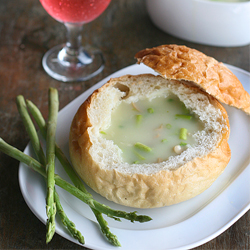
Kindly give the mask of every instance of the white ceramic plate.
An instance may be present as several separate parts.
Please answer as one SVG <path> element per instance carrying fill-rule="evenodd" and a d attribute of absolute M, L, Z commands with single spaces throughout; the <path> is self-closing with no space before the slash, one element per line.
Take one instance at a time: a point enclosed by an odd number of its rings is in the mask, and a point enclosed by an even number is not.
<path fill-rule="evenodd" d="M 139 214 L 145 214 L 151 216 L 153 220 L 146 223 L 132 223 L 124 220 L 120 222 L 107 218 L 109 224 L 112 232 L 117 235 L 122 245 L 121 250 L 145 250 L 188 249 L 196 247 L 205 243 L 216 237 L 227 229 L 249 210 L 250 206 L 250 184 L 249 180 L 250 172 L 250 117 L 240 111 L 230 107 L 226 107 L 229 116 L 231 131 L 229 142 L 232 153 L 231 161 L 224 172 L 209 189 L 194 198 L 182 203 L 163 208 L 149 209 L 134 209 L 118 205 L 105 199 L 91 190 L 89 190 L 97 200 L 115 209 L 130 211 L 137 210 Z M 92 249 L 99 250 L 118 249 L 112 246 L 104 239 L 99 230 L 98 225 L 94 222 L 94 217 L 88 206 L 58 187 L 57 190 L 61 198 L 61 202 L 68 217 L 75 222 L 77 228 L 81 231 L 85 238 L 86 242 L 85 246 Z M 111 77 L 115 77 L 127 74 L 152 73 L 156 72 L 143 65 L 132 65 L 113 74 L 100 82 L 88 90 L 73 101 L 59 112 L 57 134 L 57 142 L 68 157 L 68 137 L 70 125 L 74 115 L 78 108 L 87 97 L 97 88 L 101 86 Z M 44 223 L 46 222 L 45 203 L 45 182 L 41 176 L 23 164 L 20 164 L 19 173 L 19 181 L 22 194 L 27 204 L 34 214 Z M 239 79 L 242 83 L 245 89 L 250 93 L 250 73 L 235 67 L 227 65 Z M 63 237 L 78 244 L 68 233 L 58 220 L 56 228 L 56 232 Z M 60 162 L 56 162 L 56 172 L 64 178 L 68 180 L 68 178 L 59 163 Z M 32 150 L 29 144 L 25 149 L 25 153 L 32 155 Z"/>

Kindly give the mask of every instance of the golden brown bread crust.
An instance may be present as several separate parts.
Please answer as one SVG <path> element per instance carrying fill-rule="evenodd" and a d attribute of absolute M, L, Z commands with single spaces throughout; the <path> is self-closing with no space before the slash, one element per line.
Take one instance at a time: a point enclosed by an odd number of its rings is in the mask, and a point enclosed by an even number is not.
<path fill-rule="evenodd" d="M 230 149 L 228 144 L 229 132 L 229 123 L 226 111 L 220 103 L 214 98 L 205 93 L 209 97 L 210 103 L 220 109 L 223 117 L 227 124 L 227 129 L 224 130 L 220 141 L 215 149 L 203 158 L 196 158 L 175 170 L 162 171 L 155 174 L 148 175 L 142 174 L 125 174 L 113 169 L 107 169 L 100 167 L 98 163 L 93 160 L 89 150 L 92 145 L 88 128 L 92 126 L 88 113 L 91 103 L 97 96 L 99 91 L 112 83 L 112 80 L 100 89 L 95 91 L 79 108 L 72 122 L 70 133 L 69 144 L 70 154 L 72 163 L 75 169 L 84 182 L 97 192 L 108 199 L 120 204 L 132 207 L 145 208 L 160 207 L 178 203 L 191 198 L 199 194 L 208 188 L 217 178 L 223 171 L 229 162 L 231 155 Z M 194 91 L 199 92 L 198 88 L 194 87 Z"/>
<path fill-rule="evenodd" d="M 184 80 L 195 84 L 208 93 L 213 96 L 221 102 L 242 110 L 248 114 L 250 114 L 250 96 L 244 89 L 241 83 L 237 78 L 224 64 L 219 62 L 213 58 L 207 56 L 203 53 L 185 46 L 171 45 L 163 45 L 158 47 L 142 50 L 135 55 L 139 63 L 142 63 L 150 67 L 167 79 Z"/>

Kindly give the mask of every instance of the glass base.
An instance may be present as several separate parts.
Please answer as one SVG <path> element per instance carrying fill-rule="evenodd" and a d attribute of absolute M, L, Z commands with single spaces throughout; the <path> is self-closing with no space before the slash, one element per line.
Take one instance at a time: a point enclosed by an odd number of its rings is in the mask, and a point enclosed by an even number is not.
<path fill-rule="evenodd" d="M 42 60 L 42 64 L 45 71 L 53 78 L 60 81 L 66 82 L 81 81 L 85 81 L 90 79 L 100 73 L 104 68 L 104 59 L 101 51 L 96 50 L 92 52 L 93 51 L 86 51 L 82 50 L 78 56 L 65 55 L 65 43 L 54 47 L 47 51 L 44 56 Z"/>

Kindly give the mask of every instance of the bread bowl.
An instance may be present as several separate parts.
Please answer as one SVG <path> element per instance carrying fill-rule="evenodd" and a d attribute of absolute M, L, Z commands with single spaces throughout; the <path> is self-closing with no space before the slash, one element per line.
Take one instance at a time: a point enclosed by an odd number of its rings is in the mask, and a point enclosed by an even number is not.
<path fill-rule="evenodd" d="M 104 86 L 92 94 L 90 98 L 80 107 L 72 123 L 70 134 L 70 150 L 71 160 L 75 169 L 86 184 L 106 198 L 120 204 L 133 207 L 144 208 L 162 207 L 180 202 L 193 197 L 207 189 L 223 171 L 230 159 L 230 149 L 228 144 L 229 130 L 229 125 L 226 111 L 217 100 L 194 87 L 190 87 L 184 84 L 176 84 L 176 82 L 167 80 L 159 76 L 147 75 L 142 75 L 138 76 L 126 76 L 116 79 L 112 79 Z M 178 156 L 171 157 L 166 161 L 159 163 L 131 164 L 123 162 L 119 148 L 111 141 L 102 137 L 100 133 L 109 125 L 112 111 L 121 100 L 131 101 L 129 97 L 122 99 L 127 88 L 123 87 L 128 85 L 133 102 L 133 87 L 139 85 L 134 82 L 146 82 L 149 86 L 147 87 L 143 86 L 140 90 L 147 88 L 147 93 L 154 93 L 159 87 L 165 89 L 157 94 L 165 95 L 169 88 L 178 96 L 178 92 L 182 97 L 182 101 L 186 104 L 188 108 L 193 107 L 192 111 L 198 114 L 205 124 L 205 130 L 196 135 L 199 146 L 191 147 Z M 190 99 L 183 99 L 183 94 L 192 97 L 194 101 L 190 102 Z M 203 105 L 197 105 L 198 99 L 203 100 Z M 140 95 L 145 97 L 145 92 L 142 91 Z M 201 109 L 195 109 L 195 107 L 204 107 Z M 206 115 L 203 114 L 206 109 Z"/>

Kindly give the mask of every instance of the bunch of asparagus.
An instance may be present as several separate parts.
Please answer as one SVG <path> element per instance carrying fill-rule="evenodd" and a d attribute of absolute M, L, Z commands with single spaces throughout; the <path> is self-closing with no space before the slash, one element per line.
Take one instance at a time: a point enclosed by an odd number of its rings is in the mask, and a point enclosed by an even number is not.
<path fill-rule="evenodd" d="M 84 238 L 80 232 L 75 228 L 75 224 L 67 217 L 60 203 L 60 199 L 58 193 L 56 192 L 55 185 L 59 186 L 85 203 L 89 205 L 94 214 L 103 234 L 110 243 L 115 246 L 121 246 L 121 245 L 116 236 L 109 229 L 107 221 L 104 219 L 102 213 L 116 220 L 120 221 L 120 217 L 131 221 L 146 222 L 151 220 L 150 216 L 142 215 L 138 215 L 134 212 L 129 213 L 122 211 L 113 209 L 93 199 L 92 195 L 87 191 L 83 183 L 73 169 L 70 163 L 62 151 L 56 143 L 55 138 L 59 105 L 58 97 L 58 93 L 56 89 L 50 87 L 49 92 L 49 114 L 47 124 L 45 121 L 40 111 L 31 101 L 27 100 L 20 94 L 16 99 L 17 107 L 26 130 L 30 138 L 31 143 L 35 153 L 37 160 L 10 145 L 0 138 L 0 151 L 19 161 L 24 163 L 39 173 L 45 178 L 47 186 L 46 207 L 47 221 L 46 226 L 47 230 L 46 235 L 46 243 L 49 243 L 52 239 L 55 232 L 55 216 L 58 214 L 63 224 L 68 230 L 70 234 L 82 244 L 85 243 Z M 74 185 L 70 184 L 55 173 L 55 157 L 57 157 L 66 172 Z M 44 153 L 37 132 L 30 116 L 30 113 L 32 115 L 39 128 L 41 134 L 46 140 L 46 153 Z"/>

